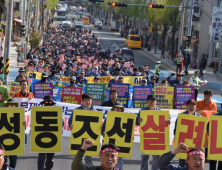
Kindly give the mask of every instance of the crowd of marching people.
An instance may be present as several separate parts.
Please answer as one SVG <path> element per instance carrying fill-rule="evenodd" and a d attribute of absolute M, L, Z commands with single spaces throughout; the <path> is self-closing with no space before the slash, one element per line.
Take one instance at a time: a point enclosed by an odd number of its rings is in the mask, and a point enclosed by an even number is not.
<path fill-rule="evenodd" d="M 14 81 L 20 82 L 21 91 L 17 92 L 14 97 L 34 98 L 33 93 L 28 90 L 28 83 L 26 75 L 27 71 L 41 72 L 42 74 L 40 82 L 49 82 L 53 81 L 60 82 L 60 76 L 70 77 L 70 87 L 84 86 L 88 83 L 86 77 L 94 77 L 94 82 L 99 83 L 100 76 L 114 76 L 108 84 L 108 88 L 112 82 L 116 82 L 123 83 L 124 76 L 142 76 L 141 86 L 145 86 L 150 83 L 153 89 L 158 84 L 160 73 L 160 66 L 161 62 L 157 61 L 154 72 L 150 71 L 146 63 L 140 67 L 136 67 L 133 61 L 125 59 L 120 55 L 113 54 L 109 47 L 103 52 L 98 38 L 93 34 L 91 30 L 71 28 L 72 29 L 64 31 L 59 26 L 50 28 L 46 33 L 42 46 L 36 49 L 31 49 L 27 55 L 27 60 L 25 63 L 25 68 L 19 68 L 19 74 Z M 203 170 L 204 166 L 205 156 L 207 160 L 203 150 L 196 148 L 189 150 L 185 144 L 181 143 L 171 151 L 165 154 L 161 157 L 157 155 L 153 156 L 152 166 L 152 170 L 164 169 L 165 170 Z M 82 145 L 74 159 L 71 166 L 72 170 L 80 169 L 105 170 L 123 169 L 123 159 L 118 157 L 119 148 L 112 144 L 106 144 L 102 146 L 100 154 L 101 166 L 95 167 L 90 156 L 84 156 L 87 149 L 93 145 L 93 141 L 89 139 L 85 139 Z M 191 100 L 187 100 L 187 109 L 183 114 L 202 116 L 195 111 L 206 110 L 217 112 L 216 104 L 212 100 L 213 93 L 210 89 L 204 92 L 204 99 L 200 101 Z M 207 83 L 204 81 L 200 81 L 197 76 L 199 72 L 195 72 L 193 76 L 188 80 L 182 81 L 182 74 L 177 72 L 175 80 L 171 80 L 173 74 L 166 79 L 162 81 L 160 86 L 189 86 L 195 86 L 196 100 L 200 83 Z M 124 106 L 117 99 L 119 93 L 115 90 L 110 90 L 109 100 L 104 102 L 101 106 L 112 107 L 111 111 L 124 112 Z M 38 158 L 38 170 L 48 170 L 53 168 L 53 161 L 54 153 L 39 153 Z M 0 105 L 7 107 L 18 107 L 18 103 L 13 99 L 8 99 L 7 89 L 2 86 L 3 81 L 0 77 L 0 92 L 2 99 Z M 82 95 L 82 105 L 75 109 L 97 111 L 92 104 L 92 96 L 89 92 Z M 146 100 L 147 106 L 140 110 L 162 110 L 156 106 L 157 102 L 156 96 L 152 95 L 148 95 Z M 187 159 L 179 161 L 179 167 L 170 165 L 172 160 L 177 153 L 187 153 Z M 148 170 L 148 165 L 149 155 L 141 155 L 141 170 Z M 45 96 L 42 102 L 43 106 L 53 106 L 56 104 L 53 100 L 53 96 Z M 15 168 L 17 157 L 10 156 L 10 167 Z M 0 169 L 7 169 L 6 161 L 0 161 Z M 143 121 L 140 117 L 140 111 L 136 119 L 136 125 L 138 125 Z M 4 155 L 4 147 L 0 144 L 0 160 Z M 216 169 L 216 161 L 210 161 L 211 170 Z M 71 130 L 73 127 L 72 123 L 73 115 L 71 114 L 68 124 Z M 101 129 L 101 135 L 104 135 L 105 121 Z M 176 133 L 176 123 L 175 125 L 174 136 Z M 170 117 L 167 125 L 170 126 Z M 197 158 L 200 161 L 194 162 Z M 28 136 L 26 133 L 26 143 Z M 218 166 L 222 166 L 220 161 Z M 85 164 L 82 162 L 85 158 Z"/>

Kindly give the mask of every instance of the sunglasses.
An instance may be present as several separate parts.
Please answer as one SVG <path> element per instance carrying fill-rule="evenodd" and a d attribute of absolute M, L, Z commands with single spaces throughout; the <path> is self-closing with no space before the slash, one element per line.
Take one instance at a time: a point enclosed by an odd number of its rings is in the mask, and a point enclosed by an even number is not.
<path fill-rule="evenodd" d="M 50 101 L 46 101 L 43 103 L 48 104 L 52 104 L 54 102 Z"/>

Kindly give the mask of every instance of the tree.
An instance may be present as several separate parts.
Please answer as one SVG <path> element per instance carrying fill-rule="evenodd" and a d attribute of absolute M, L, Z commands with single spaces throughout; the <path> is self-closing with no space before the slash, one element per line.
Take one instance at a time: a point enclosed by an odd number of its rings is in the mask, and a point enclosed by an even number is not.
<path fill-rule="evenodd" d="M 2 16 L 4 12 L 5 4 L 5 0 L 0 0 L 0 30 L 1 28 L 1 24 Z"/>
<path fill-rule="evenodd" d="M 40 42 L 40 34 L 35 31 L 31 34 L 29 42 L 32 49 L 34 49 L 38 47 Z"/>
<path fill-rule="evenodd" d="M 47 9 L 50 10 L 54 10 L 57 5 L 58 0 L 47 0 L 43 3 L 45 4 Z"/>

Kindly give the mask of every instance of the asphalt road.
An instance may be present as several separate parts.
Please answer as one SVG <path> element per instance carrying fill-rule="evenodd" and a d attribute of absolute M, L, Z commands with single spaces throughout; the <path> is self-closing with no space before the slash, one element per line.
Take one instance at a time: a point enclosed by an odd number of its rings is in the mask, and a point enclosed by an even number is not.
<path fill-rule="evenodd" d="M 116 47 L 114 45 L 118 46 L 123 43 L 124 39 L 117 35 L 117 32 L 111 32 L 104 28 L 100 31 L 99 32 L 91 25 L 88 26 L 84 26 L 88 29 L 92 28 L 91 29 L 99 36 L 101 45 L 103 49 L 108 49 L 106 48 L 111 47 L 111 51 L 114 52 Z M 71 169 L 71 164 L 74 157 L 68 154 L 69 152 L 69 147 L 70 139 L 66 137 L 63 137 L 62 146 L 62 153 L 56 153 L 54 159 L 54 165 L 53 170 L 58 170 Z M 29 140 L 25 149 L 25 155 L 22 155 L 18 156 L 17 166 L 16 169 L 19 170 L 31 170 L 29 169 L 36 170 L 37 168 L 37 160 L 38 154 L 36 153 L 30 153 L 30 138 L 29 136 Z M 134 143 L 133 146 L 132 157 L 129 159 L 124 159 L 124 169 L 127 170 L 140 170 L 141 160 L 140 147 L 139 143 Z M 140 66 L 145 64 L 146 63 L 150 64 L 149 65 L 150 69 L 154 69 L 155 63 L 144 51 L 140 50 L 134 50 L 135 58 L 136 58 L 135 63 L 136 66 Z M 94 165 L 100 165 L 100 162 L 99 157 L 93 157 L 93 161 Z M 68 14 L 68 18 L 67 20 L 71 21 L 71 17 L 75 13 L 71 12 Z M 149 169 L 151 169 L 152 157 L 151 157 L 149 161 Z M 174 159 L 172 163 L 176 165 L 178 165 L 178 160 Z M 210 169 L 209 168 L 208 164 L 205 164 L 205 166 L 204 170 Z M 10 68 L 14 73 L 17 72 L 17 69 L 13 68 Z M 55 21 L 55 25 L 57 25 L 62 22 L 60 21 Z M 166 68 L 162 67 L 161 70 L 167 70 Z M 9 76 L 12 77 L 14 78 L 14 75 Z"/>

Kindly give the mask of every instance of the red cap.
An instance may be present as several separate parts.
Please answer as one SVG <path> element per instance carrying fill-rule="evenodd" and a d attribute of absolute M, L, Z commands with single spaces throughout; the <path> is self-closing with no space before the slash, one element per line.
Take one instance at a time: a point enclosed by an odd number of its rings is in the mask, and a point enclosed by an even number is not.
<path fill-rule="evenodd" d="M 183 76 L 183 74 L 179 73 L 178 74 L 177 72 L 176 77 L 179 76 Z"/>

